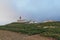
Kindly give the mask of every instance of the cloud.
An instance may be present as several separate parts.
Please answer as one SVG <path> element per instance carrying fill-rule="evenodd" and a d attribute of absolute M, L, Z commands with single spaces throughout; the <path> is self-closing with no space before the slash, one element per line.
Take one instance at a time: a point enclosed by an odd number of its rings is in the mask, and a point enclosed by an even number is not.
<path fill-rule="evenodd" d="M 11 4 L 12 2 L 11 1 L 13 0 L 8 1 L 10 0 L 0 0 L 0 23 L 5 24 L 5 23 L 9 23 L 9 22 L 13 21 L 13 20 L 15 17 L 14 13 L 15 15 L 15 11 L 13 9 Z"/>

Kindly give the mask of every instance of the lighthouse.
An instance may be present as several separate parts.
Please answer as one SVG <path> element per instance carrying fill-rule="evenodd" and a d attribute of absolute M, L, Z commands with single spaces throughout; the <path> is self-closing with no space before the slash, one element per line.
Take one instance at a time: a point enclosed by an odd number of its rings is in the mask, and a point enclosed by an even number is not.
<path fill-rule="evenodd" d="M 21 16 L 20 16 L 18 20 L 16 21 L 19 23 L 26 23 L 30 24 L 37 23 L 36 21 L 28 20 L 23 19 Z"/>
<path fill-rule="evenodd" d="M 21 21 L 21 16 L 19 18 Z"/>
<path fill-rule="evenodd" d="M 19 23 L 27 23 L 28 21 L 24 19 L 22 19 L 21 15 L 17 21 Z"/>

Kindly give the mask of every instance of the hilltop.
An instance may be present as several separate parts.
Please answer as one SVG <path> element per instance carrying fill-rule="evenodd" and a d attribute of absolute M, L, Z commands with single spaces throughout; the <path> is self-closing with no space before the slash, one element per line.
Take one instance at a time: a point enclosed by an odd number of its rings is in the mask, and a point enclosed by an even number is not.
<path fill-rule="evenodd" d="M 60 40 L 60 22 L 52 22 L 40 23 L 29 24 L 25 23 L 21 23 L 13 22 L 15 23 L 11 23 L 3 26 L 0 26 L 0 30 L 6 30 L 14 32 L 20 33 L 31 36 L 33 35 L 37 35 L 38 34 L 42 36 L 48 37 L 52 37 L 57 39 Z"/>

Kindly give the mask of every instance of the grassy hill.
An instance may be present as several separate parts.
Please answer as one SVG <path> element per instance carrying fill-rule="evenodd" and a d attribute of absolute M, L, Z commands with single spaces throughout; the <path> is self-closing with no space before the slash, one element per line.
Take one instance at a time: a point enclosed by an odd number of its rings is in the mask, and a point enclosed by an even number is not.
<path fill-rule="evenodd" d="M 20 32 L 24 34 L 32 35 L 39 34 L 43 36 L 56 38 L 56 39 L 60 40 L 60 22 L 50 22 L 44 23 L 32 24 L 19 23 L 15 23 L 17 22 L 9 24 L 2 26 L 0 26 L 0 30 L 7 30 L 16 32 Z"/>

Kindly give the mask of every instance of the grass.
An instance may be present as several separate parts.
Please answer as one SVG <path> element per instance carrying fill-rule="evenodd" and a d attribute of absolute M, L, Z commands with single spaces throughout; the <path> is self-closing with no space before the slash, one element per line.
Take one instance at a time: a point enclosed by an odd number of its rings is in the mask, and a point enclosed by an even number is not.
<path fill-rule="evenodd" d="M 46 22 L 48 23 L 43 23 L 35 24 L 31 24 L 19 23 L 13 23 L 2 26 L 0 26 L 0 30 L 7 30 L 16 32 L 20 32 L 24 34 L 32 35 L 39 34 L 43 36 L 52 37 L 57 39 L 60 40 L 60 22 Z M 48 28 L 43 28 L 46 27 Z M 39 26 L 39 27 L 38 28 L 38 26 Z M 54 27 L 54 28 L 53 29 L 53 27 Z"/>

